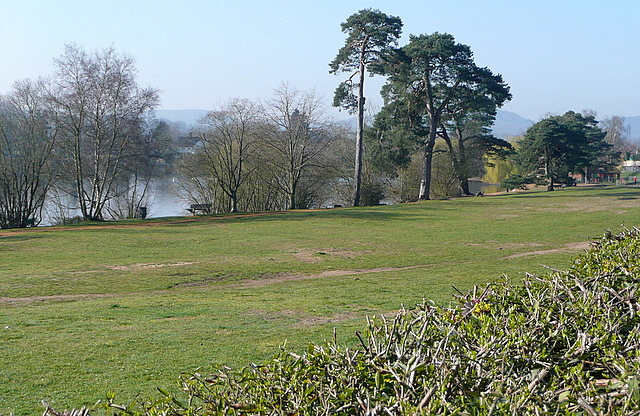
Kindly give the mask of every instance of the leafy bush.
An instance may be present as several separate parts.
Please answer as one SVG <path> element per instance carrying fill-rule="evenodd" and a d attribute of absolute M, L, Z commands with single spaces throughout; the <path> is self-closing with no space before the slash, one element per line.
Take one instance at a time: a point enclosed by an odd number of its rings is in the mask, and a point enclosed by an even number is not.
<path fill-rule="evenodd" d="M 509 192 L 510 190 L 517 189 L 527 189 L 527 184 L 535 182 L 531 178 L 523 176 L 519 174 L 511 174 L 500 182 L 500 186 L 504 188 Z"/>
<path fill-rule="evenodd" d="M 226 415 L 253 414 L 276 415 L 400 415 L 411 414 L 438 415 L 461 414 L 469 415 L 504 414 L 531 415 L 549 414 L 620 415 L 640 415 L 640 228 L 614 234 L 608 233 L 593 244 L 594 248 L 578 257 L 568 271 L 554 271 L 542 276 L 528 275 L 523 283 L 514 283 L 506 279 L 457 297 L 458 303 L 453 307 L 441 307 L 427 301 L 411 310 L 402 310 L 391 320 L 383 316 L 368 321 L 368 329 L 359 336 L 361 344 L 356 350 L 341 346 L 334 340 L 323 345 L 310 345 L 306 354 L 298 355 L 284 350 L 270 361 L 236 370 L 222 367 L 208 375 L 196 374 L 185 375 L 180 381 L 182 392 L 179 396 L 164 392 L 160 398 L 120 406 L 112 396 L 102 405 L 104 410 L 122 415 Z"/>

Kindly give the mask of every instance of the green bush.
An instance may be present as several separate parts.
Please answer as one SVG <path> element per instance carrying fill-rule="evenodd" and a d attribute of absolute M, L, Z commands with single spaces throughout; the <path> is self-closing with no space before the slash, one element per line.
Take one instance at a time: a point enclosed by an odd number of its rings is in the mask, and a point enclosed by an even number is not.
<path fill-rule="evenodd" d="M 506 189 L 508 191 L 516 189 L 527 189 L 527 185 L 535 182 L 531 178 L 527 177 L 517 174 L 511 174 L 499 183 L 501 187 Z"/>
<path fill-rule="evenodd" d="M 228 415 L 252 414 L 273 415 L 401 415 L 412 414 L 437 415 L 503 415 L 570 415 L 640 415 L 640 399 L 640 229 L 629 229 L 617 234 L 608 233 L 596 242 L 591 250 L 578 257 L 568 271 L 552 271 L 542 276 L 528 275 L 523 283 L 514 283 L 506 279 L 457 297 L 455 307 L 443 307 L 426 301 L 411 310 L 402 310 L 392 319 L 381 317 L 369 320 L 367 330 L 358 335 L 362 345 L 354 349 L 341 346 L 334 340 L 323 345 L 310 345 L 306 354 L 298 355 L 284 350 L 270 361 L 236 370 L 222 367 L 208 374 L 192 374 L 181 377 L 181 394 L 164 393 L 158 398 L 120 406 L 111 396 L 100 406 L 108 413 L 123 415 Z"/>

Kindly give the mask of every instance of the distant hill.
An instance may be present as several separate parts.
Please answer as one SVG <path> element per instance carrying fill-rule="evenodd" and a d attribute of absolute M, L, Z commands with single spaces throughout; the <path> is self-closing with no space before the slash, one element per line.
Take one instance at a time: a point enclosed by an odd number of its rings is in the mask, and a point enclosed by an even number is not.
<path fill-rule="evenodd" d="M 158 119 L 162 119 L 176 123 L 177 123 L 180 130 L 187 131 L 191 129 L 194 125 L 208 113 L 208 110 L 192 109 L 185 110 L 156 110 L 155 114 Z"/>
<path fill-rule="evenodd" d="M 498 110 L 495 122 L 492 131 L 495 136 L 501 138 L 505 138 L 522 135 L 534 122 L 515 113 L 502 110 Z"/>

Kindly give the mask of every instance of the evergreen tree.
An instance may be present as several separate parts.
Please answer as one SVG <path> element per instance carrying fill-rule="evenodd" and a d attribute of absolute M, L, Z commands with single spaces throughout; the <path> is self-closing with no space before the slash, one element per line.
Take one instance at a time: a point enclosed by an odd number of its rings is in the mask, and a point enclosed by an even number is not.
<path fill-rule="evenodd" d="M 335 59 L 330 63 L 331 73 L 351 72 L 351 76 L 337 87 L 334 97 L 334 106 L 344 108 L 357 114 L 358 120 L 356 132 L 356 141 L 353 206 L 360 205 L 363 159 L 364 111 L 365 102 L 364 91 L 365 74 L 369 65 L 378 62 L 396 45 L 401 33 L 402 23 L 399 17 L 388 16 L 378 10 L 364 9 L 350 16 L 341 26 L 343 32 L 348 34 L 345 44 L 339 51 Z M 352 80 L 357 76 L 357 81 Z"/>
<path fill-rule="evenodd" d="M 545 179 L 548 183 L 548 190 L 554 190 L 554 184 L 559 182 L 563 183 L 569 180 L 570 175 L 580 172 L 585 172 L 599 164 L 600 158 L 609 154 L 611 146 L 605 142 L 606 133 L 597 126 L 598 122 L 590 115 L 586 116 L 570 111 L 561 116 L 554 116 L 546 118 L 535 124 L 528 129 L 519 144 L 518 154 L 516 159 L 521 171 Z"/>

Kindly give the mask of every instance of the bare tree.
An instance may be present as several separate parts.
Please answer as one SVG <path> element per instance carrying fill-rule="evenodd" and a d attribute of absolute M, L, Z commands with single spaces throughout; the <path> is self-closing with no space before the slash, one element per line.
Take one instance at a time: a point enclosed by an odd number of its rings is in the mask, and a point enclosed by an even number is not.
<path fill-rule="evenodd" d="M 210 173 L 206 156 L 203 152 L 198 151 L 190 154 L 185 154 L 180 157 L 176 163 L 175 169 L 177 174 L 176 181 L 178 192 L 183 199 L 195 204 L 200 204 L 211 203 L 213 212 L 228 211 L 228 199 L 219 187 L 217 182 Z"/>
<path fill-rule="evenodd" d="M 612 116 L 601 121 L 601 128 L 606 132 L 605 141 L 612 146 L 612 150 L 617 153 L 621 153 L 627 151 L 629 146 L 629 142 L 630 126 L 625 124 L 625 118 L 620 116 Z"/>
<path fill-rule="evenodd" d="M 62 166 L 65 171 L 68 191 L 77 198 L 82 215 L 86 219 L 100 220 L 104 218 L 106 204 L 114 196 L 116 183 L 127 171 L 127 159 L 136 158 L 137 144 L 143 137 L 145 115 L 158 105 L 158 92 L 151 88 L 139 88 L 136 81 L 136 69 L 132 58 L 119 54 L 112 48 L 90 54 L 73 45 L 67 45 L 64 54 L 54 61 L 57 68 L 49 94 L 59 113 L 62 136 L 61 149 L 65 155 Z"/>
<path fill-rule="evenodd" d="M 151 194 L 153 182 L 159 178 L 161 164 L 172 141 L 171 127 L 165 121 L 149 121 L 147 130 L 144 134 L 144 140 L 136 140 L 132 145 L 132 155 L 125 160 L 124 174 L 115 181 L 114 194 L 107 205 L 107 209 L 113 218 L 144 218 L 146 214 L 146 209 L 152 202 Z"/>
<path fill-rule="evenodd" d="M 289 209 L 304 208 L 308 205 L 304 202 L 302 184 L 313 182 L 310 174 L 314 168 L 322 168 L 321 156 L 331 142 L 330 121 L 325 115 L 322 107 L 321 98 L 315 91 L 301 92 L 283 83 L 275 92 L 273 98 L 268 101 L 264 107 L 265 122 L 268 127 L 265 137 L 266 143 L 272 150 L 273 157 L 270 162 L 278 179 L 279 186 L 287 196 Z"/>
<path fill-rule="evenodd" d="M 58 132 L 44 96 L 41 82 L 23 81 L 14 83 L 12 94 L 0 98 L 0 228 L 21 228 L 37 225 L 42 219 L 42 210 L 47 193 L 56 178 L 52 170 L 51 158 Z"/>
<path fill-rule="evenodd" d="M 233 99 L 219 109 L 209 112 L 201 122 L 202 126 L 197 133 L 200 138 L 201 145 L 196 156 L 204 163 L 207 176 L 211 178 L 215 183 L 229 199 L 229 212 L 238 212 L 239 191 L 249 177 L 253 168 L 247 163 L 254 155 L 257 149 L 256 136 L 258 130 L 259 110 L 257 105 L 249 100 L 241 99 Z"/>

